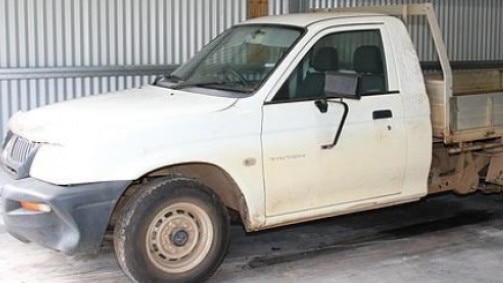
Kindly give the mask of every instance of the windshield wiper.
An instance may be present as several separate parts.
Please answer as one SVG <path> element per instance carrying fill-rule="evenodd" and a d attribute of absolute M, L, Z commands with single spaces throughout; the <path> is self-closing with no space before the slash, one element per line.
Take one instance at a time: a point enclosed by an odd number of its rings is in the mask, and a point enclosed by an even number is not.
<path fill-rule="evenodd" d="M 155 80 L 153 83 L 153 85 L 158 85 L 158 83 L 163 81 L 167 80 L 174 83 L 178 83 L 183 81 L 184 80 L 182 77 L 172 74 L 168 74 L 170 75 L 159 75 Z"/>
<path fill-rule="evenodd" d="M 246 88 L 241 85 L 238 85 L 234 83 L 226 82 L 203 82 L 199 83 L 191 82 L 182 82 L 177 85 L 172 86 L 171 88 L 177 90 L 190 87 L 205 87 L 215 89 L 225 90 L 232 91 L 251 93 L 254 90 L 250 88 Z"/>

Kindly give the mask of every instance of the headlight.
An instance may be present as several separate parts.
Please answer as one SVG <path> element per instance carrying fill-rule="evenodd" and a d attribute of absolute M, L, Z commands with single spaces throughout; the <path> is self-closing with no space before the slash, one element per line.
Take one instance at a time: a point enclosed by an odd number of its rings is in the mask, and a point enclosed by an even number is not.
<path fill-rule="evenodd" d="M 2 150 L 6 148 L 5 147 L 9 140 L 12 138 L 13 134 L 11 131 L 8 131 L 2 143 Z"/>

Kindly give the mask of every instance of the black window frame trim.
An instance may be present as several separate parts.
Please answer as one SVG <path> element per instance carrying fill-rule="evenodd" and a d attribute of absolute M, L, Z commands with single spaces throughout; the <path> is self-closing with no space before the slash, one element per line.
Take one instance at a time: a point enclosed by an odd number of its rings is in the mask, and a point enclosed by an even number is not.
<path fill-rule="evenodd" d="M 326 99 L 330 100 L 337 99 L 343 99 L 345 98 L 341 98 L 313 97 L 307 97 L 305 98 L 294 99 L 288 100 L 270 101 L 264 102 L 264 105 L 269 105 L 287 103 L 294 103 L 303 102 L 316 101 L 322 99 Z M 366 98 L 364 97 L 381 96 L 397 94 L 398 94 L 402 93 L 398 90 L 392 90 L 394 91 L 381 92 L 373 93 L 362 95 L 361 96 L 359 100 L 364 99 Z M 347 98 L 344 100 L 353 100 L 351 99 L 347 99 Z"/>

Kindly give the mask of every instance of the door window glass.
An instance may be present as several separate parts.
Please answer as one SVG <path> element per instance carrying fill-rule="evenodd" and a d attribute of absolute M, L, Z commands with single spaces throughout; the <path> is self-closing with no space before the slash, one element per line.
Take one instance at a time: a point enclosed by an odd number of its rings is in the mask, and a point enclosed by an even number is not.
<path fill-rule="evenodd" d="M 329 72 L 357 74 L 359 76 L 358 91 L 362 96 L 389 92 L 387 81 L 383 47 L 380 31 L 376 29 L 374 30 L 364 30 L 341 32 L 328 35 L 319 40 L 311 49 L 296 67 L 290 76 L 280 89 L 272 101 L 279 101 L 300 100 L 324 97 L 325 74 Z"/>

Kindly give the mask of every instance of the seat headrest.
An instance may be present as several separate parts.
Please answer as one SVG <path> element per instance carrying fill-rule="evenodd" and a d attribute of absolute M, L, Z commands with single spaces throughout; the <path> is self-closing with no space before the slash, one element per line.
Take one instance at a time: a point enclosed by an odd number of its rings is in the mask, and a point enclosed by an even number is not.
<path fill-rule="evenodd" d="M 356 72 L 361 73 L 379 74 L 383 74 L 383 64 L 381 52 L 380 48 L 376 46 L 370 45 L 365 45 L 357 48 L 354 53 L 353 58 L 353 65 Z"/>
<path fill-rule="evenodd" d="M 311 59 L 311 63 L 312 67 L 318 71 L 337 71 L 339 67 L 338 56 L 337 50 L 332 47 L 322 47 L 315 53 Z"/>

